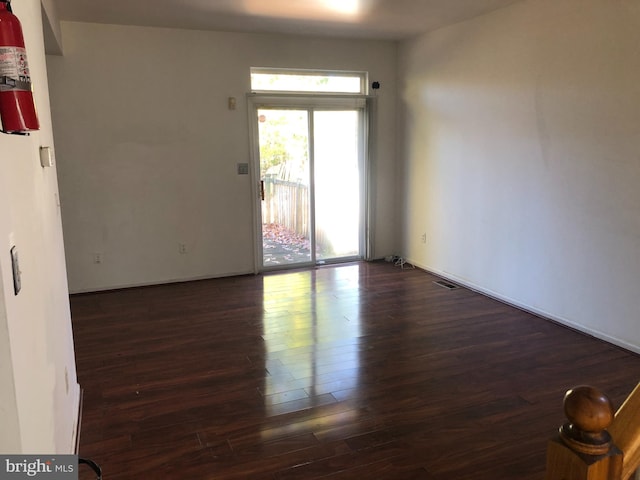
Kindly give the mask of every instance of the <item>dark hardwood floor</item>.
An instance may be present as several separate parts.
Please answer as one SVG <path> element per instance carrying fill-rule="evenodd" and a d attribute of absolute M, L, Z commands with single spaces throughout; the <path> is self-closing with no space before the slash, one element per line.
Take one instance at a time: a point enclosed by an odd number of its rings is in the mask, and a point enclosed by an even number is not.
<path fill-rule="evenodd" d="M 543 477 L 546 443 L 564 421 L 561 401 L 567 388 L 588 382 L 608 392 L 617 408 L 640 380 L 640 357 L 464 289 L 447 290 L 432 283 L 437 278 L 420 270 L 402 270 L 387 263 L 361 263 L 302 271 L 230 278 L 73 296 L 71 300 L 79 380 L 85 391 L 80 453 L 102 465 L 105 480 L 138 479 L 423 479 L 538 480 Z M 81 478 L 96 478 L 83 471 Z"/>

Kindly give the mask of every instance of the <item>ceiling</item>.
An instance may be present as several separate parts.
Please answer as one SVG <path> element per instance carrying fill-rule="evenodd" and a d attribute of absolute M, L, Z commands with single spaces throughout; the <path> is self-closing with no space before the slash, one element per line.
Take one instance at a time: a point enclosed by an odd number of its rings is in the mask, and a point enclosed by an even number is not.
<path fill-rule="evenodd" d="M 466 20 L 522 0 L 105 0 L 55 0 L 60 20 L 101 23 L 183 28 L 189 29 L 251 32 L 270 32 L 354 38 L 402 40 L 447 25 Z"/>

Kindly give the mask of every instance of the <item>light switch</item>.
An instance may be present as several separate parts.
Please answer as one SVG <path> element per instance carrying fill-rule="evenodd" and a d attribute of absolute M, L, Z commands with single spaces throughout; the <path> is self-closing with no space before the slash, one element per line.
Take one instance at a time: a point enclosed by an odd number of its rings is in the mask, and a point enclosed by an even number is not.
<path fill-rule="evenodd" d="M 40 159 L 42 168 L 48 167 L 52 167 L 54 163 L 53 154 L 53 150 L 51 147 L 47 147 L 41 146 L 40 149 Z"/>
<path fill-rule="evenodd" d="M 248 175 L 249 173 L 249 167 L 248 163 L 238 163 L 237 166 L 237 171 L 238 175 Z"/>
<path fill-rule="evenodd" d="M 19 266 L 17 247 L 13 246 L 10 251 L 11 255 L 14 289 L 14 294 L 17 296 L 21 289 L 21 274 Z"/>

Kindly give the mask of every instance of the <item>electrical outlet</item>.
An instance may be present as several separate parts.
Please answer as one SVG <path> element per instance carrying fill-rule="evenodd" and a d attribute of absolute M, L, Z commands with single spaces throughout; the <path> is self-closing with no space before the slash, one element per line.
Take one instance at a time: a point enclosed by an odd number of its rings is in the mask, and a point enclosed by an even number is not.
<path fill-rule="evenodd" d="M 93 263 L 96 264 L 101 264 L 103 259 L 101 253 L 94 253 L 93 258 Z"/>
<path fill-rule="evenodd" d="M 182 254 L 187 254 L 187 247 L 185 243 L 179 243 L 179 253 Z"/>
<path fill-rule="evenodd" d="M 426 243 L 426 239 L 427 239 L 426 233 L 423 233 L 421 236 L 421 240 L 423 244 Z"/>

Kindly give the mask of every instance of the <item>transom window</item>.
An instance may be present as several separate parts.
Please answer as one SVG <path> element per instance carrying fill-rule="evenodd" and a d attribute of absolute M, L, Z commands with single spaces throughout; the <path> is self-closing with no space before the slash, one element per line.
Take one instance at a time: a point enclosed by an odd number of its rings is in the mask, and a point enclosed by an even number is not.
<path fill-rule="evenodd" d="M 367 91 L 367 72 L 282 69 L 251 67 L 251 88 L 253 92 L 277 92 L 358 94 L 365 95 Z"/>

